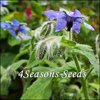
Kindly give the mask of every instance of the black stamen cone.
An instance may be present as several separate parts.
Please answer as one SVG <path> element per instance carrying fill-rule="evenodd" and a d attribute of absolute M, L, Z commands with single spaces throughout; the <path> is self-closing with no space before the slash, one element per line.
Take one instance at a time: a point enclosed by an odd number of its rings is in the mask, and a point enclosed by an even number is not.
<path fill-rule="evenodd" d="M 67 31 L 71 31 L 70 30 L 72 26 L 73 22 L 68 22 L 67 25 Z"/>

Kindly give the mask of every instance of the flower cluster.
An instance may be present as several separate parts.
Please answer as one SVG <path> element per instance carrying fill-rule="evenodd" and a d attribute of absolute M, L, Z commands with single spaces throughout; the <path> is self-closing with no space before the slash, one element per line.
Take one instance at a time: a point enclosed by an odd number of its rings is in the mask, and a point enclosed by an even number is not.
<path fill-rule="evenodd" d="M 11 23 L 7 22 L 1 22 L 0 24 L 2 29 L 3 27 L 4 30 L 8 30 L 11 34 L 12 36 L 18 39 L 24 39 L 22 38 L 27 39 L 31 37 L 27 35 L 26 32 L 27 31 L 31 30 L 30 29 L 26 27 L 26 26 L 22 24 L 18 21 L 16 20 L 12 20 L 12 22 Z"/>
<path fill-rule="evenodd" d="M 56 25 L 56 31 L 59 31 L 65 29 L 66 27 L 68 32 L 69 31 L 72 29 L 73 30 L 77 33 L 81 32 L 80 31 L 80 25 L 82 24 L 87 28 L 91 30 L 94 30 L 94 28 L 90 25 L 85 22 L 82 15 L 79 10 L 76 9 L 72 12 L 66 10 L 62 11 L 57 11 L 51 10 L 45 11 L 44 15 L 45 14 L 50 20 L 52 20 L 56 19 L 57 20 Z"/>

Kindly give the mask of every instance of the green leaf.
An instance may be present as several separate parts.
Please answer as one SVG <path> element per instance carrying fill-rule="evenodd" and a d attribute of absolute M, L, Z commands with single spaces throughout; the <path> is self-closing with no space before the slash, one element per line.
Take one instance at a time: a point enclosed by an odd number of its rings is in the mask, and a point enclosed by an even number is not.
<path fill-rule="evenodd" d="M 66 62 L 63 66 L 57 67 L 52 68 L 51 71 L 55 72 L 59 72 L 62 73 L 64 71 L 69 70 L 73 71 L 77 71 L 76 66 L 74 62 L 75 61 L 69 61 L 71 62 Z M 82 63 L 80 61 L 79 63 L 82 65 Z"/>
<path fill-rule="evenodd" d="M 89 84 L 99 95 L 99 84 L 97 83 L 89 83 Z"/>
<path fill-rule="evenodd" d="M 21 60 L 17 62 L 12 64 L 13 65 L 8 66 L 12 69 L 15 70 L 19 68 L 22 64 L 27 63 L 27 60 Z"/>
<path fill-rule="evenodd" d="M 60 65 L 61 66 L 65 64 L 66 64 L 66 63 L 65 59 L 58 58 L 54 60 L 56 65 L 55 68 L 56 66 Z M 58 65 L 57 65 L 57 64 L 58 64 Z"/>
<path fill-rule="evenodd" d="M 8 36 L 9 32 L 6 30 L 2 30 L 4 29 L 0 28 L 0 39 L 4 39 Z"/>
<path fill-rule="evenodd" d="M 14 46 L 20 44 L 20 41 L 17 39 L 11 36 L 8 38 L 8 42 L 10 46 Z"/>
<path fill-rule="evenodd" d="M 0 68 L 1 72 L 0 70 L 0 75 L 3 75 L 5 72 L 5 68 L 4 67 L 0 65 L 1 70 Z"/>
<path fill-rule="evenodd" d="M 42 59 L 42 64 L 46 64 L 50 67 L 57 67 L 58 66 L 57 63 L 46 59 L 44 59 L 43 61 Z"/>
<path fill-rule="evenodd" d="M 35 61 L 35 51 L 33 50 L 30 55 L 29 62 L 28 60 L 28 65 L 29 65 L 33 62 Z"/>
<path fill-rule="evenodd" d="M 36 80 L 27 90 L 23 95 L 21 98 L 21 100 L 29 99 L 38 100 L 45 100 L 43 99 L 49 100 L 50 96 L 51 96 L 52 88 L 51 89 L 52 78 L 40 78 Z"/>
<path fill-rule="evenodd" d="M 17 19 L 22 21 L 22 17 L 21 17 L 23 14 L 19 12 L 15 11 L 11 13 L 10 13 L 5 16 L 1 18 L 1 21 L 8 21 L 13 19 Z"/>
<path fill-rule="evenodd" d="M 80 54 L 85 56 L 89 61 L 91 63 L 95 70 L 96 71 L 99 73 L 99 65 L 98 61 L 99 63 L 98 59 L 96 59 L 93 51 L 91 47 L 87 45 L 79 44 L 78 43 L 72 51 L 73 54 Z"/>
<path fill-rule="evenodd" d="M 16 73 L 16 69 L 18 69 L 22 64 L 27 63 L 27 60 L 21 60 L 17 62 L 12 64 L 13 65 L 8 66 L 7 70 L 6 68 L 5 70 L 2 66 L 1 69 L 2 70 L 1 77 L 0 85 L 1 87 L 1 95 L 7 95 L 9 91 L 8 90 L 9 87 L 11 83 L 11 77 L 12 75 L 14 79 L 15 78 L 17 74 Z"/>
<path fill-rule="evenodd" d="M 20 48 L 20 52 L 21 52 L 29 48 L 30 44 L 31 43 L 26 43 Z"/>
<path fill-rule="evenodd" d="M 73 41 L 71 41 L 64 38 L 66 37 L 62 37 L 61 42 L 63 46 L 65 46 L 72 47 L 76 45 L 77 44 Z"/>
<path fill-rule="evenodd" d="M 11 83 L 11 77 L 7 74 L 6 73 L 3 75 L 2 76 L 0 79 L 0 95 L 7 95 L 9 93 L 8 89 Z"/>
<path fill-rule="evenodd" d="M 91 31 L 83 26 L 85 25 L 81 25 L 82 30 L 86 36 L 89 32 Z M 84 30 L 84 28 L 85 28 L 85 29 Z"/>
<path fill-rule="evenodd" d="M 33 11 L 38 15 L 41 15 L 43 11 L 41 4 L 39 2 L 33 1 L 35 2 L 32 2 L 33 7 Z M 38 8 L 38 9 L 37 10 L 37 8 Z"/>
<path fill-rule="evenodd" d="M 1 53 L 0 56 L 1 57 L 0 61 L 1 59 L 0 64 L 1 65 L 4 67 L 6 67 L 11 64 L 13 59 L 14 59 L 15 55 L 16 54 L 10 53 Z M 8 59 L 9 59 L 9 60 L 8 61 Z"/>
<path fill-rule="evenodd" d="M 26 54 L 27 54 L 28 50 L 29 49 L 25 49 L 25 50 L 19 52 L 13 60 L 13 62 L 15 62 L 22 56 Z"/>
<path fill-rule="evenodd" d="M 52 68 L 41 66 L 36 67 L 32 68 L 32 71 L 35 72 L 44 72 L 52 70 L 50 69 Z"/>

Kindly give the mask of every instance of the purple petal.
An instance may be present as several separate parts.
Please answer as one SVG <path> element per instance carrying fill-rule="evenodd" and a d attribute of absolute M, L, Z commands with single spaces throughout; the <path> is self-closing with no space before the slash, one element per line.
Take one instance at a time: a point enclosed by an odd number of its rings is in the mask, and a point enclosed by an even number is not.
<path fill-rule="evenodd" d="M 25 31 L 30 31 L 30 28 L 26 27 L 25 26 Z"/>
<path fill-rule="evenodd" d="M 75 21 L 78 21 L 79 23 L 83 23 L 83 19 L 81 18 L 75 18 Z"/>
<path fill-rule="evenodd" d="M 58 19 L 56 23 L 56 31 L 58 31 L 62 30 L 66 27 L 67 23 L 67 20 L 63 18 L 64 19 L 60 18 L 62 19 Z"/>
<path fill-rule="evenodd" d="M 27 31 L 31 30 L 25 26 L 20 26 L 19 28 L 19 32 L 23 34 L 21 35 L 25 35 L 26 36 L 27 35 L 26 32 Z"/>
<path fill-rule="evenodd" d="M 25 30 L 20 30 L 18 31 L 22 34 L 26 34 Z"/>
<path fill-rule="evenodd" d="M 46 10 L 44 14 L 51 20 L 57 19 L 57 17 L 58 11 L 50 10 L 47 11 Z"/>
<path fill-rule="evenodd" d="M 25 40 L 32 38 L 29 36 L 30 35 L 25 34 L 21 34 L 21 37 Z"/>
<path fill-rule="evenodd" d="M 20 30 L 30 31 L 29 30 L 31 29 L 27 27 L 23 25 L 24 26 L 20 26 Z"/>
<path fill-rule="evenodd" d="M 75 9 L 73 15 L 70 17 L 82 17 L 82 15 L 79 10 Z"/>
<path fill-rule="evenodd" d="M 4 29 L 4 30 L 12 28 L 11 27 L 11 25 L 9 23 L 5 22 L 0 22 L 0 27 Z"/>
<path fill-rule="evenodd" d="M 85 22 L 83 22 L 84 26 L 89 29 L 93 31 L 94 31 L 94 28 L 90 25 Z"/>
<path fill-rule="evenodd" d="M 80 31 L 80 23 L 76 21 L 73 22 L 72 30 L 73 30 L 77 33 L 81 32 Z"/>
<path fill-rule="evenodd" d="M 12 20 L 12 24 L 14 27 L 18 27 L 20 25 L 19 21 L 15 20 Z"/>
<path fill-rule="evenodd" d="M 75 13 L 67 10 L 66 9 L 66 14 L 69 16 L 71 16 Z"/>
<path fill-rule="evenodd" d="M 26 29 L 25 31 L 25 26 L 20 26 L 19 28 L 19 32 L 23 34 L 27 34 L 25 33 Z"/>
<path fill-rule="evenodd" d="M 5 0 L 0 2 L 3 2 L 3 5 L 7 5 L 8 4 L 8 0 Z"/>
<path fill-rule="evenodd" d="M 19 28 L 19 30 L 25 30 L 25 26 L 21 25 Z"/>
<path fill-rule="evenodd" d="M 9 0 L 1 0 L 0 2 L 0 6 L 7 5 L 8 1 Z"/>
<path fill-rule="evenodd" d="M 16 32 L 12 29 L 10 29 L 9 32 L 10 32 L 12 36 L 16 38 Z"/>
<path fill-rule="evenodd" d="M 57 15 L 57 19 L 61 19 L 60 18 L 68 20 L 67 19 L 67 15 L 63 12 L 58 12 Z"/>
<path fill-rule="evenodd" d="M 63 12 L 51 10 L 48 10 L 47 12 L 46 10 L 44 14 L 51 20 L 62 18 L 65 18 L 66 16 L 67 15 Z"/>
<path fill-rule="evenodd" d="M 25 30 L 20 30 L 19 32 L 22 34 L 26 34 Z"/>

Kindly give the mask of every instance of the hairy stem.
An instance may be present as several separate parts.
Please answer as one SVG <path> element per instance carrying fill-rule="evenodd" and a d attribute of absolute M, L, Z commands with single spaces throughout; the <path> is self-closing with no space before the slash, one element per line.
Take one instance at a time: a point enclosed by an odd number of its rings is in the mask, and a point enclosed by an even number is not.
<path fill-rule="evenodd" d="M 73 33 L 71 28 L 71 31 L 69 33 L 69 40 L 71 40 L 72 42 L 73 38 Z"/>
<path fill-rule="evenodd" d="M 86 100 L 89 100 L 89 96 L 87 90 L 88 92 L 86 80 L 82 77 L 81 78 L 82 88 L 84 95 L 84 96 Z M 81 71 L 81 68 L 78 62 L 78 60 L 76 56 L 74 55 L 73 54 L 73 58 L 77 68 L 78 72 Z"/>

